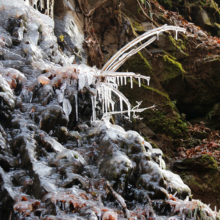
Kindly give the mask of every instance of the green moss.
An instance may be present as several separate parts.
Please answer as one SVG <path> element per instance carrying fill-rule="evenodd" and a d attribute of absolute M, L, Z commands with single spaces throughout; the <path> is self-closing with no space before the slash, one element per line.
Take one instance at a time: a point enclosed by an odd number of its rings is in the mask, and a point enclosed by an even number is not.
<path fill-rule="evenodd" d="M 132 21 L 132 24 L 135 31 L 140 32 L 145 32 L 145 30 L 144 26 L 139 23 L 135 21 Z"/>
<path fill-rule="evenodd" d="M 152 87 L 142 84 L 141 83 L 141 87 L 147 90 L 149 90 L 159 94 L 160 95 L 166 98 L 167 100 L 167 102 L 171 102 L 171 101 L 168 94 L 164 92 L 158 90 Z M 138 85 L 139 83 L 136 81 L 132 81 L 135 82 L 133 83 Z"/>
<path fill-rule="evenodd" d="M 203 156 L 202 154 L 201 161 L 205 164 L 207 164 L 207 169 L 217 170 L 218 169 L 218 165 L 216 161 L 212 156 L 205 154 Z"/>
<path fill-rule="evenodd" d="M 162 81 L 168 81 L 178 76 L 178 75 L 182 75 L 184 78 L 185 71 L 182 66 L 182 64 L 177 61 L 173 59 L 169 56 L 168 55 L 164 55 L 163 57 L 164 65 L 163 72 L 164 76 Z"/>
<path fill-rule="evenodd" d="M 154 132 L 158 133 L 162 133 L 172 138 L 185 137 L 187 134 L 187 124 L 180 119 L 176 117 L 172 118 L 167 117 L 166 113 L 162 111 L 161 111 L 148 110 L 143 113 L 146 123 Z"/>
<path fill-rule="evenodd" d="M 186 44 L 183 40 L 179 39 L 177 40 L 177 44 L 179 44 L 179 47 L 184 51 L 186 51 L 186 45 L 184 44 Z"/>
<path fill-rule="evenodd" d="M 176 58 L 173 56 L 168 52 L 164 50 L 162 50 L 164 54 L 171 58 L 172 59 L 176 61 Z"/>
<path fill-rule="evenodd" d="M 123 66 L 124 68 L 126 65 L 126 68 L 127 69 L 123 68 L 126 72 L 128 68 L 130 72 L 131 71 L 139 73 L 146 75 L 151 75 L 152 73 L 152 68 L 148 62 L 147 59 L 145 59 L 141 52 L 138 52 L 138 53 L 130 58 Z M 144 74 L 145 73 L 147 74 Z"/>

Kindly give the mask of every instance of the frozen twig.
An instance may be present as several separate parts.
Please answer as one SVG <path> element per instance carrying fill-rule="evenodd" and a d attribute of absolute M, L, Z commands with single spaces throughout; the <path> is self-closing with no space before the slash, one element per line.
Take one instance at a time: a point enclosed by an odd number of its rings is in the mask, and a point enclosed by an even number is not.
<path fill-rule="evenodd" d="M 102 69 L 104 71 L 108 70 L 110 66 L 114 64 L 120 56 L 121 56 L 128 50 L 132 47 L 136 45 L 138 43 L 142 41 L 151 36 L 156 34 L 158 39 L 159 34 L 164 31 L 173 30 L 177 32 L 180 31 L 185 32 L 185 30 L 186 29 L 175 26 L 167 26 L 166 24 L 162 26 L 155 29 L 149 31 L 136 38 L 132 41 L 126 45 L 121 49 L 106 63 Z"/>
<path fill-rule="evenodd" d="M 121 206 L 122 207 L 125 214 L 125 217 L 129 219 L 130 217 L 130 212 L 127 208 L 127 206 L 122 196 L 120 195 L 116 192 L 114 190 L 111 186 L 109 182 L 107 181 L 106 180 L 106 185 L 108 189 L 118 202 Z"/>

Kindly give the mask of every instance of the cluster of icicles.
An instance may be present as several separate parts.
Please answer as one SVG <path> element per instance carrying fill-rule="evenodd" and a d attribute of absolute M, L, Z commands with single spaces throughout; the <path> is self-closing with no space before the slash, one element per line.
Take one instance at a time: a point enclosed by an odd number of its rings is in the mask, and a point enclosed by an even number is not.
<path fill-rule="evenodd" d="M 45 14 L 51 17 L 52 19 L 53 17 L 53 12 L 54 4 L 54 0 L 24 0 L 25 2 L 26 3 L 37 9 L 39 7 L 40 12 L 44 11 L 45 9 Z"/>
<path fill-rule="evenodd" d="M 176 39 L 178 31 L 185 32 L 185 29 L 180 27 L 163 25 L 164 26 L 151 30 L 138 37 L 126 45 L 115 54 L 104 66 L 101 71 L 94 67 L 90 67 L 84 64 L 79 65 L 75 64 L 69 67 L 64 68 L 60 68 L 56 71 L 56 75 L 61 75 L 65 79 L 70 79 L 70 80 L 66 80 L 67 84 L 71 84 L 71 79 L 78 80 L 78 89 L 79 91 L 86 87 L 90 91 L 92 104 L 92 121 L 96 120 L 96 105 L 99 100 L 102 104 L 102 108 L 104 116 L 111 114 L 128 113 L 128 117 L 129 119 L 132 111 L 134 113 L 133 117 L 137 117 L 134 112 L 141 112 L 148 108 L 139 109 L 141 102 L 138 102 L 138 105 L 132 108 L 130 103 L 128 99 L 118 90 L 118 86 L 122 85 L 126 85 L 128 77 L 130 79 L 131 87 L 133 89 L 133 79 L 137 78 L 139 82 L 139 88 L 141 85 L 141 79 L 147 80 L 149 86 L 150 77 L 137 74 L 130 72 L 116 72 L 127 59 L 141 50 L 157 39 L 159 39 L 159 34 L 164 31 L 172 30 L 176 31 Z M 44 84 L 52 84 L 52 86 L 60 84 L 56 81 L 60 78 L 55 78 L 50 81 L 49 77 L 45 75 L 38 76 L 38 81 Z M 112 98 L 112 94 L 114 94 L 119 98 L 120 102 L 120 111 L 115 111 L 115 103 Z M 153 35 L 158 35 L 153 37 L 143 44 L 135 49 L 130 49 L 138 43 Z M 67 85 L 65 82 L 63 87 L 58 93 L 59 96 L 64 96 L 64 92 Z M 78 120 L 78 114 L 77 97 L 75 102 L 76 114 L 76 120 Z M 67 111 L 69 115 L 71 111 L 71 106 L 68 102 L 69 110 Z M 123 102 L 126 104 L 127 110 L 123 110 Z M 92 88 L 89 86 L 93 85 Z M 77 96 L 77 92 L 75 95 Z"/>

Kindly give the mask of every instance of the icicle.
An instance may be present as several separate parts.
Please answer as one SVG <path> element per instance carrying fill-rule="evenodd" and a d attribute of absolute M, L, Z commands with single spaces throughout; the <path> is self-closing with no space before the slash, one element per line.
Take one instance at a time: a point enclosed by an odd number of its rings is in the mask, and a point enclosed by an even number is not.
<path fill-rule="evenodd" d="M 50 6 L 49 1 L 51 0 L 46 0 L 47 13 L 48 17 L 50 14 Z"/>
<path fill-rule="evenodd" d="M 65 81 L 60 88 L 61 92 L 64 93 L 66 88 L 67 84 Z"/>
<path fill-rule="evenodd" d="M 133 80 L 132 76 L 130 76 L 131 86 L 132 89 L 133 87 Z"/>
<path fill-rule="evenodd" d="M 116 86 L 116 77 L 114 77 L 114 83 Z"/>
<path fill-rule="evenodd" d="M 50 16 L 53 20 L 54 10 L 54 4 L 55 0 L 51 0 L 50 11 Z"/>
<path fill-rule="evenodd" d="M 96 87 L 98 95 L 98 100 L 101 101 L 101 90 L 100 92 L 101 89 L 99 85 L 96 86 Z"/>
<path fill-rule="evenodd" d="M 78 75 L 79 85 L 79 90 L 83 89 L 83 88 L 85 85 L 85 75 L 81 73 Z"/>
<path fill-rule="evenodd" d="M 43 0 L 40 0 L 40 10 L 42 11 L 44 9 L 44 5 L 43 2 L 44 4 Z"/>
<path fill-rule="evenodd" d="M 115 103 L 111 102 L 112 111 L 114 112 L 114 104 Z"/>
<path fill-rule="evenodd" d="M 130 113 L 131 109 L 129 105 L 127 106 L 128 108 L 128 116 L 130 120 L 130 116 L 131 112 Z"/>
<path fill-rule="evenodd" d="M 176 41 L 178 38 L 178 30 L 176 28 Z"/>
<path fill-rule="evenodd" d="M 120 86 L 120 83 L 119 76 L 116 76 L 117 85 Z"/>
<path fill-rule="evenodd" d="M 140 88 L 141 86 L 141 79 L 142 78 L 138 77 L 139 85 Z"/>
<path fill-rule="evenodd" d="M 64 98 L 63 103 L 63 110 L 69 121 L 69 116 L 72 111 L 72 107 L 69 101 L 69 100 Z"/>
<path fill-rule="evenodd" d="M 126 76 L 124 76 L 124 80 L 126 86 L 127 83 Z"/>
<path fill-rule="evenodd" d="M 61 90 L 56 90 L 57 97 L 58 103 L 62 103 L 64 98 L 64 94 L 59 91 Z"/>
<path fill-rule="evenodd" d="M 150 79 L 150 77 L 148 80 L 147 78 L 147 83 L 149 87 Z"/>
<path fill-rule="evenodd" d="M 76 93 L 74 94 L 75 98 L 75 105 L 76 117 L 76 121 L 78 121 L 78 93 Z"/>
<path fill-rule="evenodd" d="M 122 115 L 123 108 L 123 104 L 121 96 L 120 99 L 120 107 L 121 113 Z"/>
<path fill-rule="evenodd" d="M 106 108 L 108 108 L 107 105 L 107 90 L 108 89 L 104 88 L 105 100 L 104 99 L 105 103 L 105 110 L 106 114 L 108 109 Z"/>
<path fill-rule="evenodd" d="M 96 96 L 91 96 L 92 106 L 92 120 L 95 121 L 96 119 L 96 114 L 95 110 L 96 106 Z"/>
<path fill-rule="evenodd" d="M 159 34 L 160 32 L 158 30 L 157 35 L 157 40 L 159 40 Z"/>
<path fill-rule="evenodd" d="M 122 87 L 123 85 L 123 76 L 120 76 L 121 84 Z"/>
<path fill-rule="evenodd" d="M 93 72 L 92 71 L 88 71 L 87 73 L 88 83 L 90 86 L 93 82 Z M 107 78 L 107 80 L 108 80 L 108 79 Z"/>

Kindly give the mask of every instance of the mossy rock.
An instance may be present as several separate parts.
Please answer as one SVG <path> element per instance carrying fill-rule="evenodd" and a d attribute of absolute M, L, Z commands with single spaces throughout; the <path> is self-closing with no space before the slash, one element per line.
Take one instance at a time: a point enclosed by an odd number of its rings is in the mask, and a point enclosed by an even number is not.
<path fill-rule="evenodd" d="M 219 103 L 220 89 L 220 58 L 206 58 L 201 60 L 201 65 L 196 67 L 196 71 L 192 74 L 185 74 L 183 81 L 182 86 L 184 90 L 184 98 L 178 99 L 178 106 L 181 112 L 184 112 L 188 116 L 193 117 L 204 116 L 211 111 L 215 103 Z"/>
<path fill-rule="evenodd" d="M 173 164 L 174 167 L 179 169 L 188 170 L 195 170 L 199 172 L 205 172 L 209 170 L 212 171 L 217 171 L 218 169 L 218 165 L 216 161 L 212 156 L 207 154 L 203 154 L 203 155 L 197 157 L 191 158 L 187 158 L 182 160 L 176 161 Z"/>
<path fill-rule="evenodd" d="M 147 110 L 140 115 L 144 117 L 144 122 L 156 133 L 164 134 L 169 137 L 174 138 L 184 138 L 188 136 L 188 132 L 187 125 L 184 121 L 182 121 L 178 114 L 178 113 L 173 110 L 173 115 L 175 112 L 175 116 L 170 117 L 168 113 L 161 110 Z M 163 107 L 165 108 L 169 109 L 169 106 L 165 106 Z"/>
<path fill-rule="evenodd" d="M 165 55 L 164 62 L 169 66 L 173 65 L 174 75 L 165 78 L 163 74 L 154 74 L 151 66 L 146 58 L 140 52 L 127 61 L 123 67 L 123 71 L 129 70 L 130 71 L 151 77 L 150 86 L 145 85 L 147 84 L 142 84 L 141 87 L 138 87 L 138 83 L 135 79 L 134 82 L 133 89 L 130 88 L 130 83 L 126 86 L 121 87 L 121 91 L 131 102 L 132 106 L 136 106 L 136 101 L 143 101 L 141 107 L 148 107 L 156 104 L 158 110 L 150 110 L 144 111 L 141 115 L 145 124 L 155 132 L 163 133 L 171 137 L 182 137 L 186 135 L 187 131 L 187 127 L 185 123 L 181 120 L 177 110 L 174 103 L 170 99 L 168 94 L 166 93 L 161 85 L 160 81 L 168 80 L 168 79 L 181 75 L 181 78 L 184 71 L 179 63 Z M 167 74 L 169 75 L 167 69 Z"/>
<path fill-rule="evenodd" d="M 160 79 L 163 82 L 169 82 L 170 80 L 175 78 L 180 75 L 183 77 L 184 77 L 185 70 L 183 69 L 182 64 L 177 61 L 173 59 L 169 56 L 168 55 L 164 55 L 163 58 L 163 68 L 159 71 Z"/>
<path fill-rule="evenodd" d="M 187 184 L 190 188 L 192 192 L 193 198 L 194 199 L 198 199 L 207 204 L 211 204 L 211 208 L 214 209 L 214 207 L 219 205 L 220 203 L 220 194 L 219 190 L 220 174 L 219 172 L 207 170 L 203 172 L 196 171 L 190 170 L 192 171 L 186 170 L 178 170 L 178 173 L 181 177 L 185 184 Z"/>

